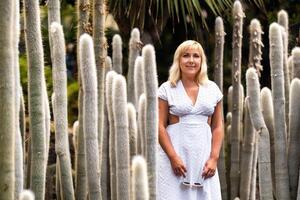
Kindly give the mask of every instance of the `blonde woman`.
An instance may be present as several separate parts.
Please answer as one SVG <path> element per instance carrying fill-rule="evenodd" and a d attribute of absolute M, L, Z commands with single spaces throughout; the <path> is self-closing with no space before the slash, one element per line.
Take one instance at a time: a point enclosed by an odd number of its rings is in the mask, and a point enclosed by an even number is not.
<path fill-rule="evenodd" d="M 202 46 L 197 42 L 192 40 L 188 40 L 179 45 L 175 53 L 173 63 L 169 72 L 169 80 L 161 85 L 158 91 L 159 103 L 159 141 L 160 145 L 158 159 L 158 200 L 217 200 L 221 199 L 221 193 L 219 179 L 217 169 L 217 164 L 224 134 L 220 102 L 223 96 L 217 85 L 213 82 L 208 80 L 206 58 Z"/>

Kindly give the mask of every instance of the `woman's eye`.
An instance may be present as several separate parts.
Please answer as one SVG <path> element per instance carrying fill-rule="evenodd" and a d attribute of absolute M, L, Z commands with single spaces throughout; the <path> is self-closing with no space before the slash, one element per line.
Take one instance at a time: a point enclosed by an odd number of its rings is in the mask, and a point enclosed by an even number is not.
<path fill-rule="evenodd" d="M 183 54 L 183 57 L 189 57 L 189 54 Z"/>

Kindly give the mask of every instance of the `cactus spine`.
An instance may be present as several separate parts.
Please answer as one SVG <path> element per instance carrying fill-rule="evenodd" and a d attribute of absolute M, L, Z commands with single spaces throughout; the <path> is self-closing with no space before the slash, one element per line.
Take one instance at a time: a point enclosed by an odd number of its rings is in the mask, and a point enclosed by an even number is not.
<path fill-rule="evenodd" d="M 0 111 L 0 118 L 1 122 L 0 127 L 0 142 L 1 146 L 0 153 L 1 158 L 0 165 L 0 179 L 2 180 L 0 184 L 0 199 L 10 200 L 14 200 L 14 149 L 15 141 L 13 135 L 15 135 L 14 114 L 15 111 L 14 106 L 14 73 L 13 69 L 14 61 L 14 46 L 12 45 L 12 41 L 13 29 L 11 29 L 11 24 L 13 23 L 13 19 L 14 1 L 0 1 L 0 15 L 2 20 L 0 20 L 0 43 L 1 47 L 0 53 L 1 67 L 1 76 L 3 77 L 0 81 L 0 100 L 1 104 Z"/>
<path fill-rule="evenodd" d="M 129 43 L 129 49 L 128 66 L 127 81 L 128 85 L 127 86 L 128 98 L 128 102 L 132 102 L 136 109 L 137 108 L 137 104 L 135 96 L 135 90 L 134 77 L 136 76 L 134 72 L 135 72 L 135 62 L 137 57 L 139 56 L 141 47 L 140 34 L 139 30 L 136 28 L 134 28 L 131 32 L 131 37 Z"/>
<path fill-rule="evenodd" d="M 112 58 L 113 70 L 117 72 L 118 74 L 122 74 L 122 61 L 123 57 L 122 52 L 122 39 L 119 34 L 115 34 L 113 37 L 112 46 L 113 51 L 112 54 Z"/>
<path fill-rule="evenodd" d="M 292 76 L 294 78 L 300 78 L 300 47 L 295 47 L 292 51 L 293 64 L 292 73 L 293 71 Z"/>
<path fill-rule="evenodd" d="M 60 166 L 61 182 L 63 198 L 66 199 L 74 199 L 74 192 L 73 185 L 71 164 L 69 148 L 68 133 L 68 124 L 67 101 L 67 79 L 65 57 L 65 44 L 63 31 L 61 25 L 54 21 L 51 25 L 51 39 L 53 47 L 52 55 L 53 71 L 53 87 L 55 95 L 55 112 L 54 113 L 55 117 L 56 143 L 55 150 L 56 148 L 56 153 L 59 159 Z"/>
<path fill-rule="evenodd" d="M 80 38 L 80 55 L 79 53 L 81 64 L 81 71 L 83 87 L 83 128 L 85 136 L 86 158 L 86 163 L 88 186 L 89 195 L 90 199 L 101 199 L 100 180 L 99 157 L 98 138 L 97 121 L 98 117 L 97 100 L 97 82 L 95 60 L 94 54 L 93 43 L 92 38 L 87 34 L 83 34 Z"/>
<path fill-rule="evenodd" d="M 136 114 L 136 110 L 133 104 L 132 103 L 128 103 L 127 105 L 128 113 L 128 122 L 129 127 L 128 128 L 129 132 L 130 144 L 130 158 L 134 158 L 132 157 L 137 154 L 137 129 Z"/>
<path fill-rule="evenodd" d="M 278 199 L 290 199 L 289 188 L 288 168 L 287 164 L 286 147 L 286 131 L 285 116 L 281 113 L 285 113 L 284 86 L 283 61 L 283 47 L 281 31 L 281 27 L 276 23 L 272 23 L 269 29 L 270 51 L 270 62 L 271 72 L 272 94 L 274 106 L 274 121 L 275 151 L 275 159 L 276 197 Z"/>
<path fill-rule="evenodd" d="M 149 198 L 148 184 L 147 173 L 147 167 L 146 160 L 141 156 L 136 156 L 133 158 L 132 165 L 132 188 L 133 190 L 132 195 L 132 199 L 135 200 L 148 200 Z"/>
<path fill-rule="evenodd" d="M 116 181 L 117 189 L 117 199 L 128 200 L 130 199 L 130 184 L 130 172 L 129 167 L 130 163 L 129 146 L 128 121 L 127 104 L 127 99 L 126 82 L 125 78 L 121 75 L 116 75 L 113 81 L 113 114 L 115 126 L 115 130 L 116 160 L 117 160 L 116 165 L 116 169 L 117 183 Z"/>
<path fill-rule="evenodd" d="M 247 89 L 247 93 L 249 96 L 249 112 L 252 124 L 256 130 L 259 134 L 259 140 L 258 147 L 259 155 L 258 153 L 259 188 L 260 188 L 259 193 L 261 199 L 273 199 L 272 186 L 271 170 L 270 151 L 270 146 L 269 133 L 264 121 L 260 106 L 260 87 L 257 73 L 254 68 L 249 68 L 246 73 Z"/>
<path fill-rule="evenodd" d="M 299 135 L 300 125 L 299 121 L 300 117 L 299 115 L 300 113 L 300 106 L 299 101 L 300 95 L 299 90 L 300 92 L 300 81 L 298 78 L 294 78 L 291 83 L 290 98 L 290 119 L 289 124 L 290 122 L 290 126 L 289 132 L 290 130 L 290 136 L 288 152 L 288 168 L 290 185 L 290 189 L 291 199 L 296 199 L 297 195 L 298 182 L 299 174 L 300 158 L 299 160 L 300 144 L 300 139 Z"/>
<path fill-rule="evenodd" d="M 146 115 L 145 119 L 146 123 L 145 132 L 147 144 L 147 149 L 146 153 L 148 174 L 149 182 L 150 195 L 150 199 L 156 199 L 156 157 L 156 152 L 158 141 L 158 104 L 157 91 L 158 85 L 156 67 L 156 61 L 154 47 L 151 45 L 146 45 L 142 51 L 143 60 L 144 60 L 143 65 L 145 76 L 144 75 L 145 80 L 146 110 Z"/>

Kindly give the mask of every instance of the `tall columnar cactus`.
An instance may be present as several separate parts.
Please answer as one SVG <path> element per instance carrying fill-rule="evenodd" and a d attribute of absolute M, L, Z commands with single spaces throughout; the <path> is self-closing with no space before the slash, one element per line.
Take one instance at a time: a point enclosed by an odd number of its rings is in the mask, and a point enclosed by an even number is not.
<path fill-rule="evenodd" d="M 117 186 L 117 199 L 130 200 L 130 163 L 129 144 L 128 123 L 127 100 L 126 82 L 125 78 L 121 75 L 116 75 L 113 81 L 113 92 L 112 90 L 113 96 L 113 114 L 115 126 L 115 130 L 116 160 L 117 160 L 116 165 L 116 170 L 117 182 L 115 183 Z"/>
<path fill-rule="evenodd" d="M 105 83 L 105 62 L 107 54 L 107 44 L 104 31 L 105 29 L 105 0 L 93 0 L 93 34 L 95 54 L 96 65 L 97 75 L 98 99 L 98 133 L 99 153 L 100 157 L 99 162 L 99 166 L 103 165 L 102 164 L 102 158 L 101 160 L 102 152 L 102 142 L 103 134 L 104 112 L 104 99 Z"/>
<path fill-rule="evenodd" d="M 251 184 L 253 156 L 254 154 L 255 144 L 256 138 L 256 134 L 254 130 L 253 126 L 251 122 L 248 106 L 249 102 L 249 97 L 245 97 L 244 120 L 245 124 L 244 137 L 242 146 L 241 157 L 241 170 L 240 191 L 240 195 L 241 199 L 249 199 L 250 195 Z"/>
<path fill-rule="evenodd" d="M 219 87 L 222 92 L 223 90 L 223 63 L 224 45 L 225 41 L 224 38 L 226 34 L 224 30 L 224 28 L 223 21 L 221 17 L 217 17 L 215 21 L 215 53 L 214 58 L 215 62 L 214 73 L 214 80 Z"/>
<path fill-rule="evenodd" d="M 232 95 L 233 89 L 232 84 L 230 87 L 229 85 L 227 99 L 228 108 L 228 112 L 230 112 L 231 114 L 232 110 Z"/>
<path fill-rule="evenodd" d="M 115 124 L 113 114 L 113 110 L 112 91 L 113 87 L 112 86 L 114 78 L 117 74 L 115 71 L 111 71 L 107 73 L 106 78 L 106 84 L 105 89 L 107 112 L 108 112 L 109 130 L 109 153 L 110 161 L 109 159 L 110 167 L 110 183 L 111 199 L 113 200 L 117 199 L 117 195 L 116 182 L 117 182 L 116 177 L 116 150 L 115 137 L 116 139 L 115 130 Z"/>
<path fill-rule="evenodd" d="M 14 1 L 0 1 L 0 16 L 2 20 L 0 20 L 0 46 L 1 44 L 0 56 L 1 64 L 0 69 L 2 77 L 0 81 L 0 100 L 1 104 L 0 111 L 0 142 L 1 146 L 0 151 L 0 155 L 1 159 L 0 164 L 0 199 L 14 200 L 14 149 L 15 141 L 13 135 L 15 135 L 14 114 L 15 110 L 14 105 L 15 105 L 14 98 L 14 73 L 13 69 L 14 61 L 14 46 L 12 45 L 12 41 L 13 29 L 11 29 L 11 24 L 13 24 L 13 19 Z"/>
<path fill-rule="evenodd" d="M 141 94 L 144 93 L 145 89 L 144 76 L 143 59 L 141 56 L 138 56 L 135 61 L 134 70 L 134 82 L 135 94 L 134 92 L 135 100 L 136 103 L 135 106 L 138 110 L 139 104 L 139 99 Z"/>
<path fill-rule="evenodd" d="M 261 90 L 261 105 L 263 117 L 269 132 L 270 140 L 270 152 L 271 164 L 272 180 L 273 188 L 273 192 L 275 192 L 275 153 L 274 134 L 274 123 L 273 104 L 271 91 L 269 88 L 265 87 Z"/>
<path fill-rule="evenodd" d="M 258 154 L 258 148 L 259 138 L 258 133 L 256 133 L 255 140 L 254 154 L 253 155 L 252 172 L 250 190 L 250 200 L 256 200 L 257 194 L 256 196 L 257 184 L 257 170 Z"/>
<path fill-rule="evenodd" d="M 132 157 L 137 154 L 137 127 L 136 114 L 136 110 L 133 104 L 132 103 L 128 103 L 127 105 L 128 113 L 128 127 L 129 133 L 130 151 L 130 158 L 134 158 Z"/>
<path fill-rule="evenodd" d="M 52 53 L 53 84 L 53 88 L 55 95 L 55 113 L 54 111 L 56 138 L 55 147 L 56 153 L 60 162 L 62 193 L 64 199 L 74 199 L 74 193 L 72 176 L 71 161 L 69 148 L 68 131 L 68 122 L 67 99 L 67 75 L 65 59 L 65 42 L 62 27 L 59 23 L 53 22 L 51 25 L 51 30 L 50 32 L 53 50 Z"/>
<path fill-rule="evenodd" d="M 292 51 L 293 64 L 292 71 L 292 77 L 295 78 L 300 78 L 300 47 L 295 47 Z"/>
<path fill-rule="evenodd" d="M 298 183 L 299 173 L 300 159 L 298 155 L 299 155 L 300 149 L 300 134 L 299 136 L 300 125 L 299 121 L 300 117 L 300 106 L 299 101 L 300 95 L 299 90 L 300 92 L 300 81 L 298 78 L 294 78 L 291 83 L 290 98 L 290 119 L 289 124 L 290 122 L 290 126 L 289 132 L 290 130 L 290 136 L 288 152 L 288 168 L 290 185 L 290 189 L 291 199 L 296 199 L 297 195 Z"/>
<path fill-rule="evenodd" d="M 231 136 L 231 164 L 230 175 L 231 189 L 230 198 L 234 198 L 234 197 L 238 196 L 239 186 L 239 181 L 240 159 L 240 144 L 241 136 L 240 132 L 241 128 L 240 123 L 241 119 L 240 106 L 240 96 L 241 96 L 239 87 L 241 83 L 241 51 L 242 43 L 243 23 L 244 13 L 240 1 L 235 1 L 233 7 L 233 13 L 234 25 L 233 29 L 232 56 L 232 64 L 233 62 L 232 71 L 232 84 L 233 88 L 232 97 L 232 113 Z"/>
<path fill-rule="evenodd" d="M 146 150 L 147 146 L 145 129 L 146 123 L 145 119 L 146 115 L 146 98 L 144 93 L 140 95 L 138 107 L 138 116 L 137 120 L 138 126 L 138 134 L 137 138 L 138 144 L 137 143 L 138 153 L 145 156 L 146 156 Z"/>
<path fill-rule="evenodd" d="M 122 39 L 119 34 L 115 34 L 113 37 L 112 46 L 113 51 L 112 54 L 112 58 L 113 70 L 120 74 L 122 74 L 122 62 L 123 58 L 122 49 Z"/>
<path fill-rule="evenodd" d="M 137 104 L 135 96 L 135 86 L 134 81 L 135 73 L 135 62 L 140 53 L 142 42 L 141 44 L 140 37 L 140 33 L 138 29 L 136 28 L 134 28 L 131 32 L 131 37 L 129 41 L 129 46 L 128 65 L 127 82 L 128 102 L 134 103 L 132 104 L 137 108 L 136 106 Z"/>
<path fill-rule="evenodd" d="M 258 133 L 259 140 L 258 147 L 259 154 L 258 155 L 259 189 L 260 199 L 266 199 L 273 200 L 272 184 L 271 169 L 270 150 L 270 146 L 269 133 L 265 123 L 263 117 L 260 106 L 260 86 L 257 74 L 255 68 L 249 68 L 246 73 L 247 89 L 247 93 L 249 96 L 249 112 L 252 124 Z"/>
<path fill-rule="evenodd" d="M 147 167 L 146 160 L 141 156 L 135 156 L 132 161 L 132 200 L 147 200 L 149 199 L 148 182 L 147 171 Z"/>
<path fill-rule="evenodd" d="M 223 92 L 223 64 L 224 44 L 224 38 L 226 34 L 224 31 L 224 27 L 222 18 L 221 17 L 217 17 L 215 21 L 215 55 L 214 80 L 219 87 L 222 92 Z M 218 167 L 221 185 L 222 193 L 222 199 L 227 199 L 227 189 L 226 178 L 225 157 L 225 145 L 223 144 L 221 149 L 219 162 L 218 163 Z M 223 110 L 223 102 L 221 102 L 222 104 L 222 112 Z"/>
<path fill-rule="evenodd" d="M 88 190 L 90 199 L 101 199 L 100 180 L 99 155 L 98 138 L 97 121 L 98 117 L 97 100 L 97 82 L 95 60 L 94 54 L 93 43 L 92 38 L 87 34 L 83 34 L 80 38 L 80 46 L 79 53 L 81 65 L 81 71 L 83 87 L 83 126 L 85 142 L 86 154 L 86 166 L 88 185 Z"/>
<path fill-rule="evenodd" d="M 262 40 L 261 36 L 263 32 L 262 31 L 260 23 L 257 19 L 253 19 L 252 21 L 251 19 L 250 30 L 250 36 L 249 59 L 249 67 L 253 67 L 257 70 L 259 77 L 260 75 L 260 71 L 264 70 L 263 69 L 263 67 L 261 64 L 262 57 L 262 53 L 261 49 L 263 46 Z"/>
<path fill-rule="evenodd" d="M 287 161 L 286 144 L 286 128 L 285 115 L 281 115 L 285 112 L 284 83 L 283 62 L 283 45 L 281 31 L 281 27 L 276 23 L 272 23 L 269 29 L 270 51 L 270 61 L 271 73 L 272 93 L 274 108 L 274 124 L 275 154 L 275 158 L 276 198 L 279 199 L 290 199 L 289 188 L 289 182 Z"/>
<path fill-rule="evenodd" d="M 144 76 L 145 80 L 146 109 L 146 113 L 145 118 L 146 125 L 145 129 L 147 145 L 146 157 L 148 166 L 148 172 L 150 195 L 150 199 L 156 199 L 156 165 L 157 153 L 156 148 L 157 150 L 158 136 L 158 103 L 157 92 L 158 84 L 156 68 L 156 61 L 154 47 L 151 45 L 146 45 L 142 51 L 143 61 L 144 59 L 143 66 L 145 74 Z"/>
<path fill-rule="evenodd" d="M 47 162 L 46 147 L 47 138 L 45 130 L 46 130 L 46 126 L 45 122 L 46 118 L 45 109 L 46 87 L 44 75 L 44 64 L 41 31 L 40 27 L 41 27 L 40 19 L 39 2 L 37 1 L 24 0 L 25 18 L 25 28 L 26 30 L 25 35 L 27 51 L 28 64 L 29 96 L 29 104 L 30 132 L 32 136 L 31 139 L 31 149 L 32 153 L 31 158 L 31 190 L 35 193 L 36 199 L 44 199 L 45 189 L 46 166 Z"/>
<path fill-rule="evenodd" d="M 112 64 L 111 57 L 107 56 L 106 57 L 106 61 L 105 59 L 106 65 L 105 63 L 106 73 L 112 70 Z"/>
<path fill-rule="evenodd" d="M 34 193 L 29 190 L 25 190 L 21 192 L 19 199 L 22 200 L 34 200 L 35 198 Z"/>

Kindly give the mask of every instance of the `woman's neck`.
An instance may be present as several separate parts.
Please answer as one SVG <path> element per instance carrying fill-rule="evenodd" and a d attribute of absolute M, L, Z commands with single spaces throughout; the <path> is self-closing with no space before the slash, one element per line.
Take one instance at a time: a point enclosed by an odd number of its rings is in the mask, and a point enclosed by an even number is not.
<path fill-rule="evenodd" d="M 196 84 L 197 85 L 198 85 L 195 79 L 195 77 L 191 77 L 183 76 L 181 78 L 182 83 L 186 86 L 192 86 Z"/>

